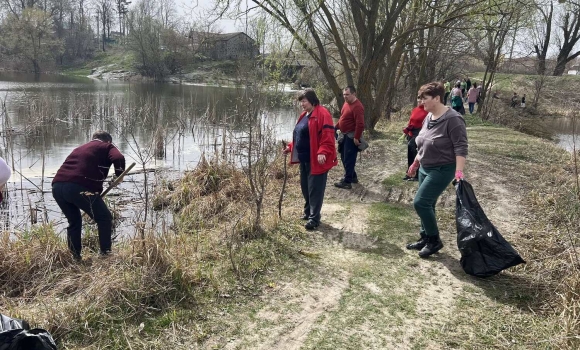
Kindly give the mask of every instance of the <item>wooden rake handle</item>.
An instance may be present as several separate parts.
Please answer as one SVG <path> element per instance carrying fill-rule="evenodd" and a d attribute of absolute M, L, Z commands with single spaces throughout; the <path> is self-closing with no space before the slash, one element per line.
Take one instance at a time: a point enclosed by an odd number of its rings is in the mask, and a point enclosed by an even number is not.
<path fill-rule="evenodd" d="M 100 195 L 103 199 L 108 193 L 110 191 L 121 182 L 122 182 L 124 177 L 136 164 L 134 161 L 133 163 L 126 168 L 109 186 L 106 190 L 103 191 Z"/>

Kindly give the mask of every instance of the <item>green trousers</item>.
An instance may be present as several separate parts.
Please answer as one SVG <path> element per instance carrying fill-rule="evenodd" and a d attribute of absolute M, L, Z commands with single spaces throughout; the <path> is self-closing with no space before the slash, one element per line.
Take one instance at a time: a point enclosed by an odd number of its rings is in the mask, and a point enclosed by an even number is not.
<path fill-rule="evenodd" d="M 421 220 L 421 235 L 434 236 L 438 236 L 439 234 L 435 212 L 436 201 L 441 194 L 452 181 L 454 179 L 456 163 L 441 166 L 425 168 L 421 166 L 419 170 L 419 187 L 413 202 L 414 207 Z"/>

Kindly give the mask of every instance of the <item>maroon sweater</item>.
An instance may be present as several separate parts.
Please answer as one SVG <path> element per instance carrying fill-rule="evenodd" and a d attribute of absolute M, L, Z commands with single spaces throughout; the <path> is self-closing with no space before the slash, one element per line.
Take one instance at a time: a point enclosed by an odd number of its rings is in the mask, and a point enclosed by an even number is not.
<path fill-rule="evenodd" d="M 114 165 L 115 175 L 119 175 L 125 170 L 125 158 L 115 146 L 109 143 L 98 140 L 93 140 L 74 149 L 57 172 L 52 183 L 61 182 L 72 182 L 85 187 L 90 191 L 99 193 L 103 191 L 103 183 L 108 175 L 109 169 L 112 163 Z"/>
<path fill-rule="evenodd" d="M 343 105 L 340 118 L 336 126 L 340 129 L 341 132 L 345 134 L 350 132 L 354 132 L 354 139 L 360 139 L 364 130 L 364 108 L 361 102 L 357 99 L 356 101 L 351 104 L 345 102 Z"/>

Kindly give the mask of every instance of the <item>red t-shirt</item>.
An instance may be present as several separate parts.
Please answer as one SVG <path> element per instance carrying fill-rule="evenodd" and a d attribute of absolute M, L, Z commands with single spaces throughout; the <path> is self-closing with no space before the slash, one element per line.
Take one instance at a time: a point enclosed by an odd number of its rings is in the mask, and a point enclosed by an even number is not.
<path fill-rule="evenodd" d="M 341 132 L 345 134 L 354 131 L 354 139 L 360 139 L 364 130 L 364 108 L 361 102 L 357 99 L 356 101 L 351 104 L 345 102 L 343 106 L 341 111 L 341 115 L 337 125 Z"/>

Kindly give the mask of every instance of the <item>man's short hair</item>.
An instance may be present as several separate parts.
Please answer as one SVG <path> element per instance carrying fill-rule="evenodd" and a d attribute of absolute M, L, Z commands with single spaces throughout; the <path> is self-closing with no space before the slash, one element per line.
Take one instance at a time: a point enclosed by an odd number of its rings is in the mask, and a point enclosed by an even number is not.
<path fill-rule="evenodd" d="M 310 89 L 306 89 L 300 93 L 297 99 L 298 101 L 302 101 L 304 99 L 308 100 L 309 102 L 312 106 L 316 106 L 320 104 L 320 102 L 314 90 Z"/>
<path fill-rule="evenodd" d="M 350 85 L 348 86 L 346 86 L 343 90 L 343 91 L 348 89 L 350 93 L 356 93 L 356 90 L 354 86 Z"/>
<path fill-rule="evenodd" d="M 420 97 L 429 96 L 433 98 L 437 96 L 441 97 L 440 98 L 440 102 L 443 103 L 445 92 L 444 85 L 439 82 L 432 82 L 430 83 L 425 84 L 419 89 L 418 96 Z"/>
<path fill-rule="evenodd" d="M 92 138 L 93 140 L 96 139 L 100 140 L 104 142 L 112 142 L 112 137 L 108 132 L 100 130 L 99 130 L 95 132 L 94 131 Z"/>

